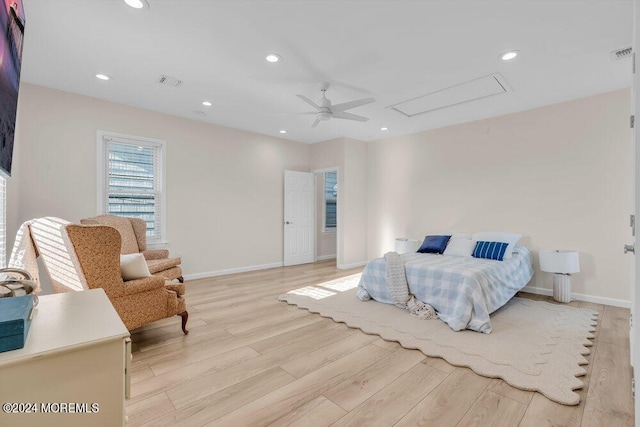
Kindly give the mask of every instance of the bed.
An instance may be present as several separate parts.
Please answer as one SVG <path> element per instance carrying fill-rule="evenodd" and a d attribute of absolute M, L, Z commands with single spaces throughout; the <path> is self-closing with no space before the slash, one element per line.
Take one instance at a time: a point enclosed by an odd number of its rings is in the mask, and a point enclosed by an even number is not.
<path fill-rule="evenodd" d="M 405 273 L 410 292 L 419 300 L 432 306 L 438 312 L 438 317 L 456 331 L 467 329 L 485 333 L 491 333 L 490 314 L 501 307 L 529 282 L 534 272 L 530 250 L 522 246 L 516 246 L 511 259 L 502 261 L 435 254 L 415 253 L 400 255 L 405 265 Z M 360 278 L 358 296 L 362 300 L 373 299 L 379 302 L 393 304 L 389 290 L 386 284 L 386 263 L 384 257 L 368 261 Z"/>

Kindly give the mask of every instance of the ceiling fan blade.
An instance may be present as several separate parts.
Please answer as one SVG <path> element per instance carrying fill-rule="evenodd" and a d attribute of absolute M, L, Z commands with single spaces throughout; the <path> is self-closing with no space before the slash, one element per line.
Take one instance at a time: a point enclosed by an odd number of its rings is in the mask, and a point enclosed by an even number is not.
<path fill-rule="evenodd" d="M 316 119 L 313 123 L 311 127 L 312 127 L 312 128 L 317 126 L 319 124 L 320 120 L 321 119 L 317 118 Z"/>
<path fill-rule="evenodd" d="M 297 97 L 298 97 L 312 106 L 317 110 L 320 111 L 321 109 L 322 108 L 305 96 L 300 94 L 298 94 Z"/>
<path fill-rule="evenodd" d="M 331 106 L 332 112 L 342 112 L 346 110 L 355 108 L 364 105 L 375 102 L 375 98 L 367 98 L 343 103 Z"/>
<path fill-rule="evenodd" d="M 350 120 L 354 120 L 364 122 L 368 121 L 369 119 L 365 117 L 349 113 L 343 112 L 335 112 L 331 114 L 333 118 L 345 119 Z"/>

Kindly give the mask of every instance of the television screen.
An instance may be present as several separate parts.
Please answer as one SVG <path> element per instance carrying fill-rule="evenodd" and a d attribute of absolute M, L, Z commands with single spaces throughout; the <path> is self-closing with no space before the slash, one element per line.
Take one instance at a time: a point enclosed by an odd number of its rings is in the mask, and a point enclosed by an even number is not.
<path fill-rule="evenodd" d="M 0 172 L 10 177 L 11 171 L 18 95 L 25 19 L 22 0 L 4 0 L 4 5 L 0 4 L 0 29 L 4 32 L 0 37 L 0 159 Z"/>

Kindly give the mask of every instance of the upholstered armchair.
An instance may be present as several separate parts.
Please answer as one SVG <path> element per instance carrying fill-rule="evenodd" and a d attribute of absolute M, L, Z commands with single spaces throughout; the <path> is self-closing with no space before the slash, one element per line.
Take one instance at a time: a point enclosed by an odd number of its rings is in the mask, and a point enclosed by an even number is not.
<path fill-rule="evenodd" d="M 151 276 L 123 282 L 120 267 L 120 256 L 121 240 L 120 233 L 112 227 L 96 225 L 75 225 L 58 218 L 46 217 L 31 221 L 28 226 L 30 235 L 35 247 L 36 255 L 42 258 L 53 288 L 56 293 L 100 288 L 104 290 L 126 327 L 131 330 L 157 320 L 178 315 L 182 317 L 182 331 L 187 334 L 186 325 L 188 318 L 184 297 L 184 284 L 172 283 L 161 276 Z"/>
<path fill-rule="evenodd" d="M 144 220 L 139 218 L 130 218 L 111 215 L 101 215 L 95 217 L 82 219 L 80 224 L 91 225 L 104 225 L 113 227 L 120 233 L 122 240 L 121 254 L 142 253 L 146 259 L 149 270 L 151 274 L 158 275 L 170 280 L 177 279 L 180 283 L 184 282 L 180 265 L 181 263 L 181 258 L 169 258 L 169 251 L 165 249 L 159 249 L 153 250 L 147 249 L 146 238 L 146 224 Z"/>

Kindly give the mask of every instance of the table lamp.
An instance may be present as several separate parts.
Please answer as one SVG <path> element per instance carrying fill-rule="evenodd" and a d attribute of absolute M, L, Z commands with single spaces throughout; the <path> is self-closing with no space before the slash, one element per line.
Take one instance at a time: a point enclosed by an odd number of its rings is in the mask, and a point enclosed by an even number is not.
<path fill-rule="evenodd" d="M 559 302 L 566 303 L 571 302 L 571 274 L 580 272 L 579 263 L 579 255 L 577 251 L 571 250 L 541 250 L 539 253 L 540 269 L 545 272 L 549 272 L 554 273 L 553 280 L 553 299 Z"/>
<path fill-rule="evenodd" d="M 395 243 L 395 251 L 399 254 L 405 254 L 409 253 L 416 252 L 418 243 L 420 243 L 416 240 L 407 238 L 396 238 Z"/>

